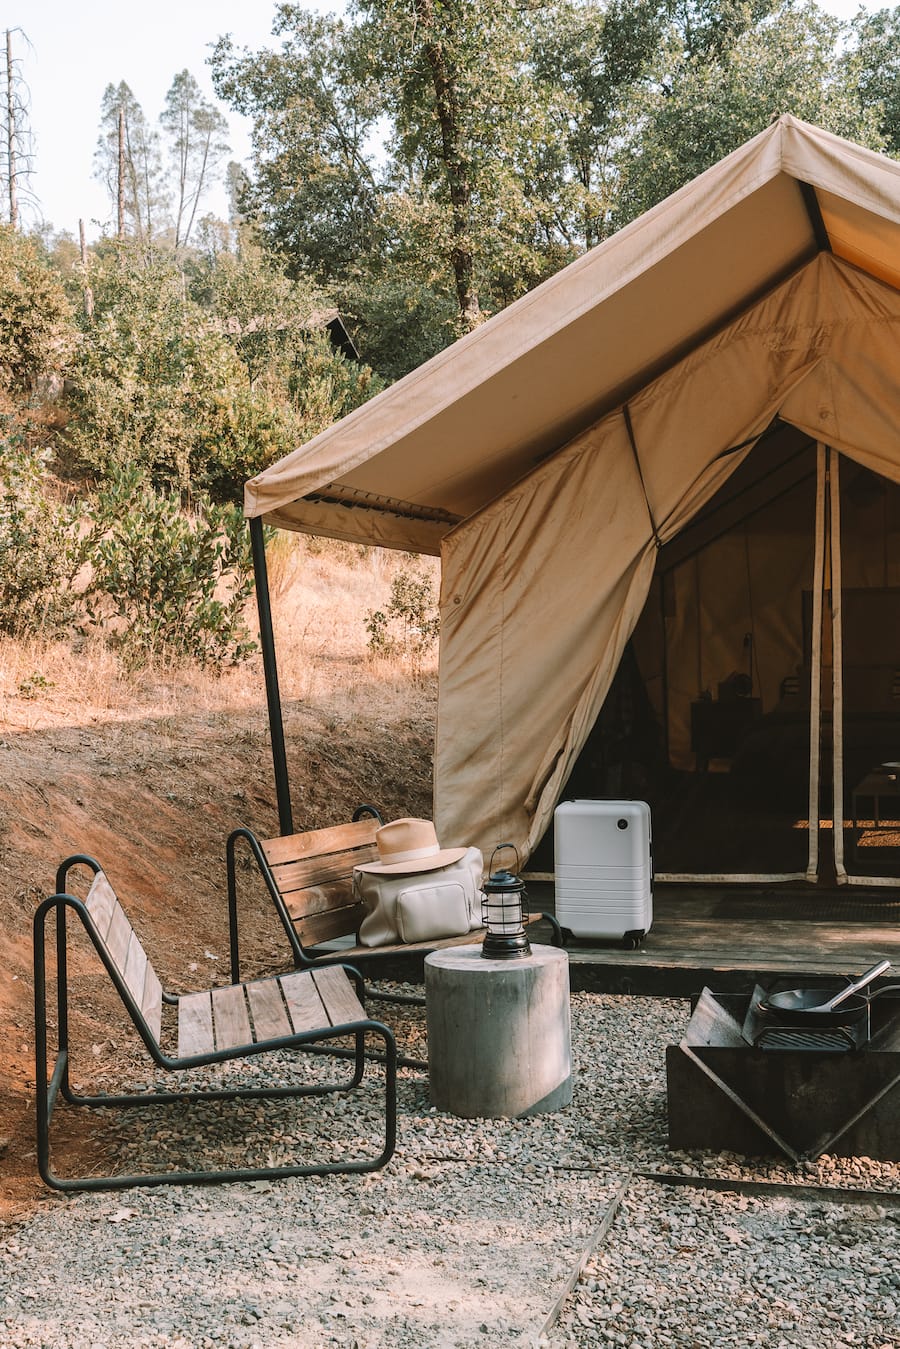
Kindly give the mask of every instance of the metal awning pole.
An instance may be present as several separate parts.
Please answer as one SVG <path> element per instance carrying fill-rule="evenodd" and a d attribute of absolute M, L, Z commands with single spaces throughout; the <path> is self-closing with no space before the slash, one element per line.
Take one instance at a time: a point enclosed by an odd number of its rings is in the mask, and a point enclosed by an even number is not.
<path fill-rule="evenodd" d="M 250 531 L 259 624 L 259 631 L 266 686 L 268 714 L 277 800 L 280 835 L 285 836 L 294 833 L 286 757 L 282 711 L 279 690 L 265 552 L 263 523 L 261 517 L 250 519 Z"/>

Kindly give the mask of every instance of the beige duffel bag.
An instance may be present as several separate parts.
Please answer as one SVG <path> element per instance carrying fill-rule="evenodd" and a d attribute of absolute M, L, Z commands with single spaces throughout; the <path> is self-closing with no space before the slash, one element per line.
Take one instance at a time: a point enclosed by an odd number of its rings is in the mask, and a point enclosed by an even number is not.
<path fill-rule="evenodd" d="M 353 879 L 354 895 L 365 904 L 367 911 L 359 930 L 359 944 L 374 947 L 397 943 L 415 943 L 462 935 L 481 926 L 481 886 L 483 871 L 483 858 L 479 849 L 471 847 L 464 850 L 461 858 L 445 866 L 420 873 L 406 874 L 356 868 Z"/>

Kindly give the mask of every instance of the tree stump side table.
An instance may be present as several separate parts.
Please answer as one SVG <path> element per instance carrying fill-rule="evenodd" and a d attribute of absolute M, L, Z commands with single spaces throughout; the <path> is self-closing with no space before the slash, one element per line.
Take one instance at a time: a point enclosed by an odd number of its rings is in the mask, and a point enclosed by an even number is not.
<path fill-rule="evenodd" d="M 553 1111 L 570 1104 L 572 1097 L 572 1074 L 568 955 L 554 946 L 532 945 L 530 956 L 500 960 L 483 958 L 481 945 L 451 947 L 429 954 L 424 962 L 430 1096 L 433 1106 L 465 1118 L 512 1118 Z"/>

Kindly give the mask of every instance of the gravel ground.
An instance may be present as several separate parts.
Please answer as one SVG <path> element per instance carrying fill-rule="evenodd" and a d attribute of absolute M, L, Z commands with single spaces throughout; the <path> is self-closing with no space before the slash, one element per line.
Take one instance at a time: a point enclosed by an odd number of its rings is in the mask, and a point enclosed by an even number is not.
<path fill-rule="evenodd" d="M 540 1344 L 550 1349 L 600 1345 L 653 1349 L 657 1346 L 900 1347 L 900 1202 L 900 1169 L 894 1164 L 826 1157 L 798 1168 L 778 1161 L 667 1150 L 664 1046 L 680 1039 L 689 1015 L 687 1002 L 578 993 L 572 999 L 575 1096 L 569 1109 L 524 1120 L 467 1121 L 431 1110 L 425 1073 L 400 1071 L 398 1152 L 385 1170 L 369 1175 L 49 1196 L 33 1217 L 0 1235 L 0 1345 L 2 1349 L 267 1348 L 450 1349 Z M 284 1157 L 296 1143 L 344 1156 L 379 1147 L 381 1073 L 374 1066 L 361 1093 L 258 1109 L 263 1162 Z M 185 1151 L 209 1162 L 214 1145 L 225 1157 L 246 1156 L 247 1116 L 210 1105 L 183 1113 L 156 1111 L 132 1115 L 113 1152 L 119 1168 L 155 1155 L 163 1169 L 184 1162 Z M 645 1171 L 887 1192 L 863 1203 L 780 1193 L 763 1196 L 663 1184 L 640 1177 Z M 413 1052 L 424 1052 L 424 1012 L 377 1007 Z M 297 1072 L 294 1061 L 266 1056 L 267 1077 Z M 329 1061 L 303 1062 L 304 1073 L 329 1072 Z M 598 1232 L 617 1197 L 620 1201 L 605 1236 Z M 249 1074 L 259 1067 L 244 1061 L 232 1071 Z"/>

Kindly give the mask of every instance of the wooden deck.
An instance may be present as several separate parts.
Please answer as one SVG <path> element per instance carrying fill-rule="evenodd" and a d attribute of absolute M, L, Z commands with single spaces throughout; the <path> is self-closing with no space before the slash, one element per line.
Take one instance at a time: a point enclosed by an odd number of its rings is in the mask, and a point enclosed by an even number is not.
<path fill-rule="evenodd" d="M 820 976 L 861 973 L 881 958 L 888 958 L 895 968 L 876 985 L 900 980 L 900 894 L 788 887 L 778 890 L 741 887 L 656 886 L 653 927 L 640 951 L 624 951 L 619 945 L 577 941 L 568 944 L 572 989 L 631 994 L 689 997 L 706 985 L 719 992 L 749 993 L 757 982 L 767 983 L 777 976 Z M 528 882 L 528 901 L 532 911 L 553 912 L 553 885 L 545 882 Z M 422 960 L 402 957 L 390 966 L 390 977 L 422 979 Z M 528 930 L 533 940 L 550 942 L 550 924 L 538 924 Z M 368 970 L 369 977 L 388 974 L 387 962 L 375 961 Z M 367 961 L 356 962 L 365 970 Z"/>

